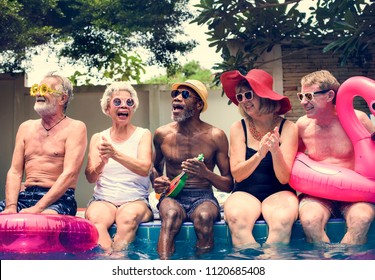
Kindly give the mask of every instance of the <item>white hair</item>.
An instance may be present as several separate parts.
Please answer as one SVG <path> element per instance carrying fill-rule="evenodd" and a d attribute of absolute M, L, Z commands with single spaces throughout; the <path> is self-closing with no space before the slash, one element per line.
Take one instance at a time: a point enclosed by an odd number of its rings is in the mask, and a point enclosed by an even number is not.
<path fill-rule="evenodd" d="M 55 71 L 50 71 L 52 72 L 48 72 L 44 77 L 45 78 L 54 78 L 60 81 L 60 87 L 62 88 L 58 89 L 56 87 L 56 90 L 59 90 L 66 94 L 68 98 L 64 105 L 64 112 L 66 111 L 67 107 L 67 106 L 73 98 L 74 97 L 73 90 L 73 86 L 70 80 L 64 76 L 63 76 L 59 74 Z"/>
<path fill-rule="evenodd" d="M 109 104 L 110 101 L 112 97 L 113 93 L 120 91 L 125 91 L 129 92 L 134 101 L 134 110 L 135 112 L 139 105 L 139 101 L 136 90 L 127 82 L 119 81 L 115 82 L 114 82 L 108 86 L 104 92 L 102 97 L 100 101 L 101 108 L 103 113 L 106 115 L 108 115 L 106 111 L 107 111 Z"/>

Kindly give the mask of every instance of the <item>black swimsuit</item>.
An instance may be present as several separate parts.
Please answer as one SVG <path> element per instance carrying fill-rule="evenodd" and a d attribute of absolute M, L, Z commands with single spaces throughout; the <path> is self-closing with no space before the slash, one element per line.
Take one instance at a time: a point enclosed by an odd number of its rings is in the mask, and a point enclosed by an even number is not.
<path fill-rule="evenodd" d="M 269 196 L 277 192 L 286 190 L 291 192 L 296 193 L 288 184 L 281 184 L 278 180 L 273 169 L 272 156 L 269 151 L 261 161 L 258 166 L 249 177 L 239 183 L 235 182 L 235 187 L 233 192 L 240 191 L 246 192 L 254 196 L 262 201 Z M 252 157 L 257 151 L 246 146 L 246 160 Z M 241 121 L 244 130 L 245 136 L 245 143 L 247 143 L 247 133 L 246 124 L 243 118 Z M 280 126 L 279 131 L 280 136 L 286 119 L 283 119 Z"/>

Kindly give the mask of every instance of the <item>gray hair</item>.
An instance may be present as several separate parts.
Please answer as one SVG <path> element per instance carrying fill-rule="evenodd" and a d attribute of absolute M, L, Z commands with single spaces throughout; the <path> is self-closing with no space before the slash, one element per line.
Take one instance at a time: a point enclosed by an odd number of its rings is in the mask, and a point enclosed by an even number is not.
<path fill-rule="evenodd" d="M 53 78 L 57 79 L 60 83 L 60 88 L 56 88 L 56 90 L 58 90 L 66 94 L 68 98 L 64 105 L 64 112 L 66 112 L 67 107 L 70 102 L 74 97 L 73 88 L 73 86 L 70 80 L 64 76 L 63 76 L 59 74 L 55 72 L 57 71 L 50 71 L 52 72 L 48 72 L 44 77 L 45 78 Z"/>
<path fill-rule="evenodd" d="M 106 111 L 107 111 L 109 104 L 110 100 L 112 97 L 113 93 L 120 91 L 125 91 L 129 92 L 134 101 L 134 110 L 135 112 L 139 105 L 139 101 L 137 93 L 135 89 L 127 82 L 121 81 L 116 81 L 118 82 L 114 82 L 108 86 L 104 92 L 102 97 L 100 101 L 101 108 L 103 113 L 106 115 L 108 115 Z"/>

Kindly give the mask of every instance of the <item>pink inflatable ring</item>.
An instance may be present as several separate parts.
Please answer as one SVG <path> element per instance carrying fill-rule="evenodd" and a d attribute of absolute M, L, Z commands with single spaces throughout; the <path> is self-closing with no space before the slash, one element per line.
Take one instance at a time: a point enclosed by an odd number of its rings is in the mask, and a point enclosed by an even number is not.
<path fill-rule="evenodd" d="M 16 213 L 18 214 L 0 214 L 0 252 L 30 253 L 61 252 L 80 252 L 92 249 L 97 245 L 98 237 L 98 232 L 96 228 L 92 223 L 85 219 L 77 217 L 64 215 L 28 214 Z"/>
<path fill-rule="evenodd" d="M 358 119 L 353 108 L 353 101 L 355 96 L 361 96 L 367 103 L 372 114 L 375 115 L 375 81 L 365 77 L 358 76 L 350 78 L 343 83 L 338 90 L 336 106 L 338 116 L 341 124 L 351 141 L 353 145 L 355 157 L 355 162 L 354 171 L 348 169 L 321 163 L 312 160 L 304 154 L 298 153 L 292 169 L 290 183 L 291 187 L 300 192 L 318 197 L 341 201 L 355 202 L 362 201 L 375 203 L 375 136 L 371 135 Z"/>

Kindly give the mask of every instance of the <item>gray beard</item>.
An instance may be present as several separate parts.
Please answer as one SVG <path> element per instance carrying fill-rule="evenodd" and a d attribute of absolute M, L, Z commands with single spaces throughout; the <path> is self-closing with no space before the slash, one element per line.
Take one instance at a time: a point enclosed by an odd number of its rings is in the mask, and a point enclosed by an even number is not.
<path fill-rule="evenodd" d="M 192 110 L 188 110 L 184 112 L 183 115 L 179 116 L 174 116 L 172 112 L 172 114 L 171 119 L 178 122 L 182 122 L 194 116 L 194 111 Z"/>
<path fill-rule="evenodd" d="M 47 116 L 55 115 L 57 113 L 57 109 L 56 104 L 48 103 L 50 104 L 45 104 L 41 106 L 37 104 L 34 105 L 34 109 L 36 112 L 40 117 Z"/>

